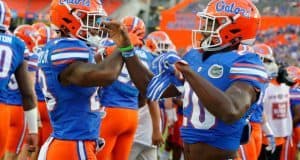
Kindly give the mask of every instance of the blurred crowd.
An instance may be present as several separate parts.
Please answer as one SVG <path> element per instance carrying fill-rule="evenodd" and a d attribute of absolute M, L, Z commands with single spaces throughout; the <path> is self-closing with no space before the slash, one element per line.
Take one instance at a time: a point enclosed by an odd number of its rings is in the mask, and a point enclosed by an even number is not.
<path fill-rule="evenodd" d="M 259 33 L 257 37 L 257 41 L 262 43 L 263 42 L 264 42 L 272 47 L 277 61 L 282 64 L 289 64 L 299 66 L 298 62 L 300 61 L 300 46 L 299 48 L 300 42 L 300 38 L 299 40 L 300 34 L 300 26 L 296 26 L 290 25 L 288 27 L 284 28 L 271 28 L 267 30 L 264 30 Z"/>

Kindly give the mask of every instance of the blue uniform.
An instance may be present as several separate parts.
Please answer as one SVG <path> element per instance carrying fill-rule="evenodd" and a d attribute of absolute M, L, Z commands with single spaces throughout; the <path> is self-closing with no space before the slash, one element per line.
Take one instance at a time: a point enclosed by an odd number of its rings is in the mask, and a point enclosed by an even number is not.
<path fill-rule="evenodd" d="M 39 74 L 39 70 L 37 70 L 36 73 L 36 79 L 35 86 L 35 90 L 37 97 L 38 101 L 45 101 L 45 99 L 42 91 L 39 85 L 39 76 L 40 78 Z M 36 54 L 36 55 L 40 56 L 41 53 L 42 55 L 42 48 L 40 48 Z"/>
<path fill-rule="evenodd" d="M 139 92 L 137 88 L 136 88 L 131 80 L 127 69 L 125 65 L 124 65 L 118 78 L 115 82 L 109 86 L 103 88 L 101 95 L 101 103 L 103 106 L 116 107 L 120 107 L 124 108 L 133 109 L 135 110 L 138 109 L 138 96 Z M 136 48 L 136 53 L 137 55 L 145 66 L 149 68 L 153 59 L 153 58 L 152 54 L 142 49 Z"/>
<path fill-rule="evenodd" d="M 300 88 L 291 88 L 290 91 L 290 98 L 291 112 L 293 117 L 295 113 L 294 114 L 294 109 L 295 107 L 299 107 L 300 103 Z M 300 124 L 297 124 L 297 126 L 300 126 Z M 295 125 L 294 127 L 296 127 Z"/>
<path fill-rule="evenodd" d="M 13 105 L 23 106 L 22 105 L 22 97 L 18 87 L 18 85 L 14 73 L 11 77 L 9 84 L 5 87 L 6 93 L 7 93 L 6 104 Z M 37 70 L 37 65 L 38 57 L 36 54 L 30 53 L 27 49 L 25 52 L 24 59 L 27 61 L 28 65 L 28 71 L 31 72 L 36 72 Z"/>
<path fill-rule="evenodd" d="M 255 108 L 251 114 L 251 116 L 249 120 L 251 122 L 262 123 L 263 121 L 263 108 L 262 103 L 258 104 L 253 104 L 255 105 L 251 107 Z"/>
<path fill-rule="evenodd" d="M 84 42 L 76 39 L 68 38 L 63 38 L 61 39 L 56 39 L 52 40 L 46 44 L 40 57 L 39 56 L 40 78 L 40 86 L 44 94 L 49 112 L 51 122 L 53 129 L 52 137 L 67 140 L 94 140 L 98 138 L 100 121 L 99 100 L 97 93 L 98 87 L 81 87 L 73 85 L 62 86 L 58 80 L 60 72 L 66 68 L 71 63 L 75 61 L 81 61 L 91 63 L 95 63 L 92 51 Z"/>
<path fill-rule="evenodd" d="M 266 84 L 263 89 L 262 89 L 260 93 L 260 97 L 259 101 L 251 106 L 251 110 L 252 109 L 250 113 L 249 112 L 250 116 L 249 121 L 252 122 L 258 123 L 262 123 L 263 121 L 263 101 L 262 101 L 264 97 L 265 93 L 265 89 L 267 88 L 268 84 Z"/>
<path fill-rule="evenodd" d="M 247 83 L 256 88 L 262 90 L 267 79 L 267 75 L 264 69 L 263 65 L 258 56 L 258 55 L 250 53 L 240 54 L 235 51 L 221 53 L 212 55 L 204 61 L 203 58 L 203 54 L 199 53 L 199 51 L 192 49 L 182 58 L 187 61 L 192 69 L 194 71 L 200 76 L 204 78 L 220 90 L 225 91 L 235 82 L 239 81 Z M 185 91 L 184 90 L 183 108 L 184 108 L 183 112 L 184 116 L 183 125 L 181 129 L 181 135 L 185 143 L 193 143 L 202 142 L 223 150 L 235 151 L 239 148 L 243 128 L 246 123 L 246 117 L 250 116 L 245 114 L 245 117 L 231 124 L 227 124 L 214 116 L 206 109 L 198 98 L 195 92 L 191 88 L 189 84 L 186 81 L 184 85 Z"/>
<path fill-rule="evenodd" d="M 23 41 L 22 41 L 18 38 L 12 35 L 2 34 L 0 32 L 0 102 L 6 103 L 5 102 L 7 94 L 5 90 L 9 82 L 12 75 L 16 70 L 22 63 L 24 59 L 24 55 L 25 45 Z"/>

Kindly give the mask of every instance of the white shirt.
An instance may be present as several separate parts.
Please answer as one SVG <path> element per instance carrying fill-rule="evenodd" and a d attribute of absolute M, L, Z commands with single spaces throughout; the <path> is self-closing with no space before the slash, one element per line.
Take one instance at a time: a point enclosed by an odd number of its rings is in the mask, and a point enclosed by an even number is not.
<path fill-rule="evenodd" d="M 148 105 L 143 106 L 145 107 L 140 108 L 138 112 L 139 114 L 139 121 L 137 129 L 135 135 L 134 142 L 142 144 L 147 146 L 156 147 L 152 145 L 152 134 L 153 130 L 151 116 L 149 110 Z"/>
<path fill-rule="evenodd" d="M 271 83 L 269 83 L 269 84 L 265 91 L 265 95 L 263 100 L 263 104 L 264 112 L 267 118 L 267 121 L 270 125 L 275 137 L 283 137 L 290 136 L 292 133 L 292 117 L 290 109 L 290 95 L 289 91 L 290 87 L 285 84 L 275 85 Z"/>

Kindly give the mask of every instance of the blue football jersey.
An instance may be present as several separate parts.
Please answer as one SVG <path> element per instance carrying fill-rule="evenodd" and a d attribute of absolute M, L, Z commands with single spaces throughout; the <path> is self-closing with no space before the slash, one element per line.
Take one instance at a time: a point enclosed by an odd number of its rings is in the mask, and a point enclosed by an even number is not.
<path fill-rule="evenodd" d="M 257 103 L 252 106 L 250 107 L 253 108 L 254 108 L 252 113 L 251 114 L 249 121 L 251 122 L 262 123 L 263 121 L 263 107 L 262 103 L 259 104 Z"/>
<path fill-rule="evenodd" d="M 240 81 L 247 83 L 256 88 L 262 90 L 267 79 L 267 75 L 262 64 L 257 54 L 248 53 L 240 54 L 235 51 L 221 53 L 212 55 L 205 60 L 203 60 L 203 55 L 197 50 L 192 49 L 182 58 L 189 63 L 192 70 L 200 76 L 204 78 L 220 90 L 225 91 L 235 82 Z M 231 124 L 228 124 L 218 119 L 207 110 L 192 89 L 188 82 L 185 82 L 184 87 L 183 112 L 184 116 L 183 125 L 181 129 L 181 135 L 185 143 L 193 143 L 202 142 L 224 150 L 236 151 L 240 145 L 240 141 L 243 128 L 246 123 L 246 118 L 250 115 L 246 115 L 239 120 Z"/>
<path fill-rule="evenodd" d="M 86 43 L 77 39 L 69 38 L 62 38 L 60 39 L 54 39 L 47 43 L 39 57 L 39 61 L 40 73 L 39 71 L 40 86 L 45 97 L 53 130 L 52 136 L 59 139 L 72 140 L 94 140 L 98 138 L 100 121 L 101 121 L 99 107 L 100 107 L 98 95 L 97 96 L 98 87 L 81 87 L 73 85 L 63 86 L 59 81 L 59 74 L 70 64 L 75 61 L 80 61 L 90 63 L 95 63 L 92 51 L 86 44 Z"/>
<path fill-rule="evenodd" d="M 8 85 L 7 85 L 5 89 L 6 89 L 7 95 L 6 103 L 12 105 L 17 105 L 22 106 L 22 97 L 18 87 L 18 85 L 14 74 L 13 74 L 10 79 L 10 81 Z M 26 61 L 28 65 L 28 71 L 31 72 L 36 72 L 38 69 L 37 65 L 38 57 L 36 54 L 32 53 L 31 54 L 27 48 L 25 51 L 24 58 Z"/>
<path fill-rule="evenodd" d="M 42 76 L 39 76 L 40 72 L 39 74 L 40 71 L 38 70 L 36 71 L 36 75 L 35 90 L 38 102 L 39 101 L 45 101 L 45 98 L 39 84 L 39 81 L 42 81 L 38 79 Z M 40 55 L 41 57 L 42 51 L 43 49 L 41 48 L 39 48 L 36 52 L 35 54 L 39 57 Z"/>
<path fill-rule="evenodd" d="M 259 100 L 254 104 L 251 106 L 249 110 L 252 110 L 249 112 L 250 116 L 249 121 L 252 122 L 258 123 L 262 123 L 263 121 L 263 100 L 265 95 L 265 91 L 268 85 L 268 84 L 269 83 L 265 84 L 263 89 L 261 89 L 260 94 Z"/>
<path fill-rule="evenodd" d="M 139 92 L 138 90 L 134 85 L 130 78 L 130 76 L 126 67 L 126 65 L 124 65 L 122 69 L 120 74 L 115 82 L 109 86 L 103 88 L 101 95 L 101 104 L 104 106 L 115 107 L 119 107 L 131 109 L 138 109 L 138 96 Z M 143 64 L 148 68 L 149 68 L 153 59 L 153 58 L 152 54 L 144 50 L 145 49 L 136 48 L 135 51 L 137 55 L 140 59 Z"/>
<path fill-rule="evenodd" d="M 294 111 L 295 108 L 300 106 L 300 88 L 291 88 L 290 91 L 290 99 L 291 111 L 293 118 L 295 114 Z M 297 124 L 298 127 L 300 124 Z M 296 127 L 295 125 L 294 127 Z"/>
<path fill-rule="evenodd" d="M 12 75 L 16 70 L 22 63 L 24 61 L 24 57 L 25 45 L 23 41 L 13 35 L 3 34 L 0 33 L 0 102 L 5 103 L 6 103 L 7 95 L 6 89 Z"/>

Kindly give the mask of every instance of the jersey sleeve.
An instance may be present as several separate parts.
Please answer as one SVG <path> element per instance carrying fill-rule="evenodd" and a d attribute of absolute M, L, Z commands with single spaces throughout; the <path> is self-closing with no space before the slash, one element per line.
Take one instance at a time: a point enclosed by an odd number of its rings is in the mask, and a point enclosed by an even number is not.
<path fill-rule="evenodd" d="M 300 104 L 300 88 L 293 88 L 291 89 L 290 90 L 290 103 L 292 107 L 294 107 Z"/>
<path fill-rule="evenodd" d="M 79 61 L 88 62 L 92 60 L 92 56 L 93 52 L 92 49 L 87 46 L 84 42 L 77 40 L 61 40 L 61 41 L 54 43 L 53 42 L 54 46 L 53 48 L 50 48 L 50 57 L 49 57 L 52 64 L 52 65 L 57 66 L 62 66 L 67 65 L 75 61 Z"/>
<path fill-rule="evenodd" d="M 257 55 L 255 54 L 248 54 L 243 56 L 237 60 L 233 62 L 230 68 L 229 78 L 230 78 L 232 82 L 240 81 L 248 83 L 255 88 L 260 90 L 264 90 L 267 80 L 267 74 L 263 65 L 261 61 Z"/>
<path fill-rule="evenodd" d="M 28 71 L 33 72 L 37 71 L 38 69 L 38 55 L 33 53 L 27 52 L 27 53 L 25 52 L 24 58 L 27 62 L 28 66 Z"/>

